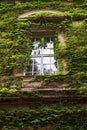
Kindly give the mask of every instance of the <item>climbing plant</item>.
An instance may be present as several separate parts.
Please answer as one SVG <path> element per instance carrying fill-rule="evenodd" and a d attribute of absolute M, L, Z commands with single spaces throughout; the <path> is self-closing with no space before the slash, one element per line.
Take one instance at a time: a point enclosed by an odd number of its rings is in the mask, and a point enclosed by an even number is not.
<path fill-rule="evenodd" d="M 87 110 L 86 108 L 71 106 L 68 107 L 64 106 L 62 107 L 57 105 L 53 106 L 51 104 L 50 108 L 49 106 L 43 107 L 45 106 L 37 106 L 29 108 L 21 108 L 21 107 L 17 109 L 18 108 L 16 108 L 12 110 L 0 110 L 0 128 L 3 129 L 18 129 L 16 130 L 25 129 L 29 130 L 32 129 L 38 129 L 51 124 L 51 130 L 66 130 L 68 129 L 77 130 L 79 129 L 86 130 L 87 126 L 87 119 L 86 121 L 87 115 Z"/>
<path fill-rule="evenodd" d="M 65 48 L 59 47 L 58 43 L 57 38 L 58 35 L 55 36 L 56 41 L 55 39 L 54 49 L 55 55 L 54 53 L 56 60 L 57 58 L 61 59 L 65 57 L 69 60 L 67 60 L 68 72 L 71 76 L 71 78 L 75 76 L 76 76 L 76 81 L 77 79 L 79 84 L 81 80 L 81 78 L 85 77 L 83 82 L 85 83 L 86 81 L 86 70 L 87 66 L 86 61 L 86 50 L 87 52 L 86 43 L 87 39 L 86 38 L 87 30 L 86 25 L 87 9 L 86 11 L 87 4 L 86 0 L 80 1 L 75 0 L 75 1 L 67 2 L 59 0 L 60 1 L 45 1 L 41 0 L 37 1 L 34 0 L 30 2 L 31 1 L 24 0 L 26 1 L 19 1 L 21 0 L 15 1 L 10 1 L 5 0 L 0 2 L 0 11 L 1 15 L 0 20 L 0 28 L 1 32 L 0 41 L 0 75 L 6 76 L 12 76 L 17 73 L 22 73 L 25 69 L 25 72 L 28 64 L 29 64 L 30 60 L 30 54 L 32 49 L 32 45 L 31 38 L 32 40 L 31 33 L 31 26 L 34 25 L 40 25 L 41 21 L 41 17 L 45 18 L 48 17 L 47 21 L 45 21 L 46 25 L 42 23 L 42 26 L 51 26 L 49 27 L 55 26 L 56 28 L 56 32 L 63 30 L 64 34 L 66 38 L 66 46 Z M 41 12 L 31 16 L 30 18 L 23 20 L 24 19 L 20 20 L 19 21 L 18 16 L 22 14 L 32 10 L 40 9 L 47 9 L 59 11 L 59 13 L 51 14 Z M 77 26 L 72 24 L 72 21 L 79 21 L 81 20 L 85 21 L 83 22 L 82 26 Z M 54 21 L 50 23 L 49 18 L 53 17 Z M 35 23 L 39 17 L 39 23 Z M 60 19 L 57 23 L 55 18 Z"/>

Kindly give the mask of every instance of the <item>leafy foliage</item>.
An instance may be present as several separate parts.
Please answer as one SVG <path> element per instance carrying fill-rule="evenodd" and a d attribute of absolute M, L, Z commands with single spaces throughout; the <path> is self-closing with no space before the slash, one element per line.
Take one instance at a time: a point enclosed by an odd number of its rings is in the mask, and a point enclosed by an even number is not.
<path fill-rule="evenodd" d="M 29 126 L 36 127 L 37 125 L 37 128 L 43 126 L 47 125 L 48 124 L 53 124 L 53 126 L 52 130 L 62 129 L 64 130 L 69 129 L 74 130 L 83 129 L 81 130 L 86 130 L 87 126 L 87 112 L 86 108 L 80 108 L 72 106 L 70 107 L 65 107 L 53 106 L 47 107 L 49 106 L 43 107 L 44 106 L 38 107 L 38 106 L 35 108 L 22 108 L 11 110 L 0 110 L 0 128 L 5 128 L 3 127 L 12 128 L 17 128 L 22 129 L 26 128 L 26 130 Z"/>
<path fill-rule="evenodd" d="M 32 20 L 30 23 L 29 19 L 25 20 L 18 20 L 18 16 L 29 11 L 37 9 L 48 9 L 52 10 L 53 9 L 58 11 L 62 13 L 54 14 L 49 14 L 49 17 L 54 17 L 52 18 L 59 17 L 57 18 L 62 20 L 56 23 L 57 24 L 48 22 L 47 21 L 46 26 L 54 27 L 52 26 L 56 27 L 56 31 L 58 35 L 61 30 L 65 33 L 66 37 L 66 39 L 67 47 L 63 48 L 61 47 L 60 49 L 59 45 L 59 41 L 55 40 L 54 51 L 55 51 L 55 59 L 59 58 L 60 64 L 61 67 L 62 65 L 61 59 L 65 57 L 68 65 L 68 71 L 70 75 L 72 75 L 71 79 L 75 79 L 75 76 L 77 81 L 75 82 L 76 84 L 80 82 L 80 80 L 84 78 L 84 82 L 86 82 L 86 77 L 87 79 L 86 72 L 87 67 L 86 60 L 86 55 L 87 49 L 86 45 L 87 39 L 86 40 L 87 29 L 86 22 L 87 12 L 86 8 L 87 4 L 86 0 L 80 1 L 76 0 L 72 2 L 65 2 L 58 0 L 60 1 L 45 1 L 41 0 L 37 1 L 34 0 L 30 2 L 26 1 L 28 0 L 23 1 L 17 0 L 19 1 L 6 1 L 6 0 L 0 2 L 0 11 L 1 15 L 0 20 L 0 28 L 1 32 L 0 37 L 0 75 L 4 76 L 13 75 L 17 73 L 22 73 L 23 71 L 27 71 L 27 66 L 29 65 L 30 61 L 30 54 L 32 49 L 32 45 L 31 38 L 32 40 L 31 33 L 31 25 L 40 25 L 40 23 L 35 24 Z M 79 20 L 85 20 L 85 21 L 81 27 L 75 27 L 77 26 L 70 27 L 71 24 L 74 19 L 74 21 Z M 39 18 L 48 16 L 48 13 L 44 13 L 44 14 L 40 12 L 35 15 L 32 15 L 32 17 Z M 66 17 L 62 19 L 63 16 Z M 58 36 L 56 35 L 56 40 Z"/>
<path fill-rule="evenodd" d="M 85 83 L 87 78 L 87 67 L 86 63 L 87 59 L 86 54 L 87 56 L 87 35 L 86 37 L 87 33 L 87 24 L 85 21 L 83 24 L 78 27 L 79 26 L 73 26 L 67 31 L 66 35 L 67 53 L 68 63 L 68 67 L 69 73 L 73 75 L 73 78 L 76 78 L 76 81 L 81 84 L 81 83 Z"/>

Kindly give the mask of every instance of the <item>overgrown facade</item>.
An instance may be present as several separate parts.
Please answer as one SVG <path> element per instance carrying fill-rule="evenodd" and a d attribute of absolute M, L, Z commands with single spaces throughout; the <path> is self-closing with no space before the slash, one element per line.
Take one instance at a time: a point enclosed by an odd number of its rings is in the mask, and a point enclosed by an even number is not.
<path fill-rule="evenodd" d="M 87 85 L 87 52 L 87 11 L 86 9 L 87 5 L 87 1 L 85 0 L 80 1 L 76 0 L 72 1 L 65 0 L 67 1 L 58 0 L 60 1 L 54 0 L 47 1 L 42 0 L 24 1 L 19 1 L 21 0 L 15 1 L 6 0 L 0 2 L 1 10 L 0 8 L 1 14 L 0 23 L 1 27 L 0 46 L 0 63 L 1 87 L 15 85 L 16 80 L 17 81 L 16 86 L 22 85 L 21 84 L 21 83 L 23 72 L 28 72 L 29 67 L 31 60 L 30 62 L 30 57 L 33 47 L 33 38 L 38 37 L 38 36 L 42 38 L 46 36 L 51 37 L 55 37 L 53 38 L 54 48 L 54 57 L 58 65 L 57 67 L 57 71 L 56 76 L 60 77 L 64 77 L 69 84 L 73 87 L 83 86 Z"/>

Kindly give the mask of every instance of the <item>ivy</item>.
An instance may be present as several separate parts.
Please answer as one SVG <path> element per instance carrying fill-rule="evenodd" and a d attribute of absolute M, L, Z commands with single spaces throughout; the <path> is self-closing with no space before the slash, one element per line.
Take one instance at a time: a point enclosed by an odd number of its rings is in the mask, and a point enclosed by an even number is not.
<path fill-rule="evenodd" d="M 5 128 L 13 128 L 22 129 L 26 128 L 27 130 L 31 125 L 34 129 L 37 125 L 37 128 L 44 126 L 48 124 L 52 124 L 53 125 L 52 130 L 62 129 L 64 130 L 69 129 L 67 128 L 74 130 L 72 129 L 77 130 L 81 128 L 84 130 L 86 130 L 87 124 L 86 117 L 87 119 L 87 112 L 86 108 L 77 107 L 71 106 L 73 107 L 60 107 L 56 105 L 57 106 L 52 106 L 48 107 L 48 106 L 45 107 L 41 106 L 37 106 L 37 108 L 22 108 L 11 110 L 0 110 L 0 128 L 4 129 Z"/>
<path fill-rule="evenodd" d="M 66 42 L 67 46 L 65 47 L 61 47 L 60 48 L 57 34 L 55 34 L 54 51 L 54 55 L 55 59 L 59 58 L 60 59 L 65 58 L 67 62 L 69 74 L 73 76 L 72 77 L 79 73 L 80 75 L 80 72 L 85 74 L 87 69 L 86 58 L 87 47 L 86 46 L 87 41 L 86 37 L 87 32 L 86 23 L 87 11 L 85 7 L 87 6 L 86 1 L 87 0 L 79 1 L 68 2 L 60 1 L 42 1 L 44 0 L 36 1 L 34 0 L 30 2 L 26 1 L 19 1 L 21 0 L 15 1 L 6 1 L 6 0 L 0 2 L 0 11 L 1 15 L 0 20 L 0 28 L 1 32 L 0 41 L 0 74 L 3 75 L 13 75 L 16 73 L 22 73 L 23 71 L 27 71 L 27 66 L 29 65 L 30 61 L 30 54 L 32 50 L 32 45 L 31 38 L 32 40 L 31 33 L 31 26 L 34 25 L 40 25 L 41 23 L 41 17 L 47 17 L 51 18 L 51 17 L 59 19 L 59 21 L 54 23 L 50 22 L 48 18 L 48 23 L 46 20 L 46 25 L 42 25 L 42 26 L 53 27 L 53 25 L 56 29 L 56 33 L 60 32 L 62 29 L 66 37 Z M 28 12 L 32 10 L 36 10 L 37 9 L 47 9 L 59 11 L 59 13 L 52 14 L 48 13 L 38 12 L 37 14 L 33 15 L 28 19 L 26 20 L 20 20 L 19 21 L 18 16 L 24 13 Z M 72 20 L 84 20 L 82 26 L 72 25 Z M 40 18 L 39 23 L 35 24 L 35 22 L 31 21 L 33 20 Z M 62 63 L 60 63 L 61 65 L 62 67 Z M 81 80 L 81 76 L 79 79 Z M 56 21 L 55 19 L 53 22 Z"/>

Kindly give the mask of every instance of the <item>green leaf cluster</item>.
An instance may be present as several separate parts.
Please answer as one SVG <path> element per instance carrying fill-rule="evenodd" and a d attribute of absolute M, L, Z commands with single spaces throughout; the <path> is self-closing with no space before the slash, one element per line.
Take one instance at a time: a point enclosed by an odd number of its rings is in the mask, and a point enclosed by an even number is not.
<path fill-rule="evenodd" d="M 4 129 L 3 128 L 5 127 L 9 129 L 9 128 L 13 128 L 24 129 L 24 128 L 28 129 L 30 126 L 34 128 L 39 128 L 46 125 L 51 124 L 53 125 L 52 130 L 56 130 L 60 129 L 65 130 L 69 129 L 72 130 L 77 130 L 79 129 L 86 130 L 87 126 L 87 110 L 86 108 L 74 107 L 75 106 L 67 107 L 60 107 L 56 105 L 57 106 L 53 106 L 47 107 L 49 106 L 42 107 L 44 106 L 33 108 L 22 108 L 10 110 L 0 110 L 0 128 Z"/>

